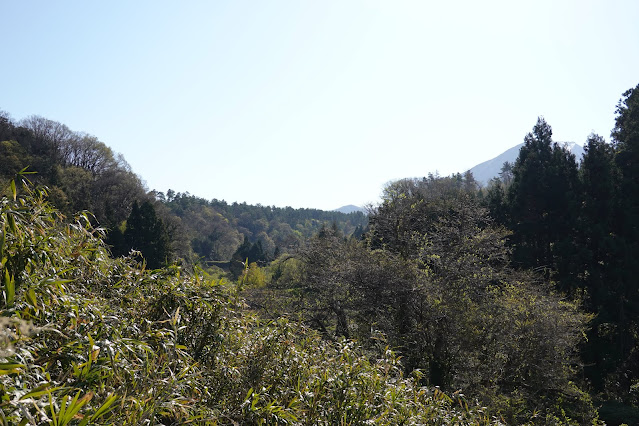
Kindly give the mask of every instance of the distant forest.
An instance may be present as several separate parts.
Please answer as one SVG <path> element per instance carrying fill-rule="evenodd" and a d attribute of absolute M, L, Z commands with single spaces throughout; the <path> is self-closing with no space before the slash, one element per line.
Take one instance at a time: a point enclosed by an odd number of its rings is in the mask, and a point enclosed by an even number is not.
<path fill-rule="evenodd" d="M 547 425 L 639 424 L 639 86 L 622 93 L 610 142 L 595 134 L 588 135 L 581 161 L 552 139 L 552 128 L 541 116 L 527 135 L 515 164 L 504 163 L 500 176 L 483 189 L 470 173 L 402 179 L 386 185 L 380 202 L 365 215 L 210 201 L 185 193 L 148 191 L 124 160 L 94 136 L 69 130 L 65 125 L 35 115 L 15 123 L 6 113 L 0 114 L 0 187 L 5 192 L 0 205 L 0 248 L 3 313 L 11 347 L 0 366 L 0 413 L 12 423 L 33 416 L 86 424 L 282 424 L 506 424 Z M 17 326 L 26 320 L 59 334 L 22 339 Z M 18 401 L 28 397 L 35 401 L 30 409 Z"/>
<path fill-rule="evenodd" d="M 6 112 L 0 112 L 0 183 L 3 187 L 22 170 L 35 172 L 27 177 L 36 185 L 46 186 L 49 199 L 60 211 L 68 215 L 85 210 L 95 216 L 96 223 L 107 230 L 109 243 L 114 253 L 120 255 L 126 254 L 132 249 L 140 250 L 153 268 L 178 260 L 186 261 L 191 264 L 229 262 L 237 249 L 247 240 L 261 247 L 260 261 L 270 259 L 278 254 L 294 250 L 306 239 L 317 233 L 322 226 L 336 226 L 347 235 L 354 233 L 361 235 L 367 224 L 367 216 L 358 212 L 348 214 L 311 209 L 240 204 L 216 200 L 206 200 L 187 193 L 148 191 L 121 155 L 115 153 L 95 136 L 70 130 L 66 125 L 38 116 L 32 116 L 15 123 Z"/>

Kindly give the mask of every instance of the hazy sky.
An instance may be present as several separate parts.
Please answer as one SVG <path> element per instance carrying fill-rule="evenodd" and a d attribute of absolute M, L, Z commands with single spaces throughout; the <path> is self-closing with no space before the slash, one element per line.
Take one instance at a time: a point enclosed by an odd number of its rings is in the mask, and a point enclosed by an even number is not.
<path fill-rule="evenodd" d="M 184 191 L 203 197 L 256 204 L 331 209 L 344 205 L 376 202 L 386 181 L 438 171 L 443 175 L 465 170 L 523 141 L 541 114 L 553 128 L 555 140 L 581 142 L 593 131 L 609 139 L 616 104 L 624 91 L 639 84 L 639 1 L 400 1 L 302 0 L 290 1 L 28 1 L 0 0 L 3 39 L 0 49 L 0 107 L 18 120 L 34 114 L 64 123 L 73 130 L 90 132 L 126 158 L 150 189 Z"/>

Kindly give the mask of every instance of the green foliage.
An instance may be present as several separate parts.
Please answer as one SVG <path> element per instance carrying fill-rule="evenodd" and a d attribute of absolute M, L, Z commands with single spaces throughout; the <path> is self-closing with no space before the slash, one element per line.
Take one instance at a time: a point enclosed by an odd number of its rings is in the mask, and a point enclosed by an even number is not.
<path fill-rule="evenodd" d="M 114 231 L 114 238 L 110 239 L 114 245 L 113 249 L 115 255 L 122 255 L 127 254 L 132 250 L 140 251 L 150 269 L 156 269 L 168 263 L 171 259 L 170 237 L 162 219 L 158 218 L 154 207 L 149 201 L 145 201 L 142 205 L 138 205 L 137 200 L 133 205 L 131 213 L 127 219 L 125 229 L 121 237 L 118 232 L 120 230 Z"/>
<path fill-rule="evenodd" d="M 261 241 L 258 240 L 257 242 L 252 244 L 246 236 L 243 243 L 235 252 L 231 257 L 230 266 L 229 268 L 232 275 L 236 279 L 245 272 L 245 269 L 252 263 L 264 265 L 268 258 L 266 253 L 264 252 Z"/>
<path fill-rule="evenodd" d="M 329 212 L 313 209 L 294 209 L 290 207 L 280 208 L 272 206 L 250 205 L 243 203 L 228 203 L 216 199 L 209 201 L 184 193 L 179 193 L 169 190 L 166 194 L 156 193 L 157 199 L 163 202 L 170 212 L 180 219 L 181 232 L 187 234 L 193 251 L 203 262 L 218 261 L 229 261 L 231 257 L 235 257 L 233 262 L 238 267 L 233 276 L 239 276 L 242 267 L 234 261 L 239 259 L 244 262 L 247 252 L 239 256 L 232 256 L 239 251 L 249 251 L 243 246 L 245 237 L 251 245 L 260 242 L 264 257 L 275 258 L 277 254 L 294 252 L 300 248 L 305 240 L 315 234 L 327 223 L 335 223 L 347 236 L 355 231 L 358 226 L 362 229 L 366 226 L 367 218 L 361 213 L 344 214 L 339 212 Z"/>
<path fill-rule="evenodd" d="M 146 272 L 132 258 L 111 259 L 102 241 L 101 230 L 93 228 L 89 216 L 79 216 L 69 224 L 44 200 L 45 194 L 24 189 L 0 200 L 0 275 L 10 278 L 2 283 L 5 297 L 1 303 L 0 420 L 3 424 L 120 424 L 296 424 L 300 425 L 367 424 L 497 424 L 481 408 L 460 394 L 448 396 L 438 390 L 421 387 L 414 378 L 404 378 L 397 355 L 384 347 L 366 357 L 352 341 L 326 342 L 310 329 L 285 319 L 266 322 L 246 312 L 233 287 L 210 281 L 199 275 L 186 275 L 177 267 Z"/>
<path fill-rule="evenodd" d="M 513 231 L 509 241 L 513 251 L 513 264 L 521 269 L 532 268 L 542 270 L 553 280 L 555 289 L 570 297 L 582 299 L 587 310 L 595 314 L 582 349 L 581 359 L 585 365 L 584 373 L 596 396 L 608 405 L 613 401 L 622 401 L 629 405 L 636 404 L 631 395 L 632 386 L 639 376 L 639 342 L 637 335 L 639 312 L 639 289 L 636 284 L 639 268 L 636 258 L 639 247 L 639 134 L 639 86 L 625 92 L 617 106 L 611 145 L 598 135 L 590 135 L 587 140 L 586 151 L 578 173 L 573 157 L 552 141 L 550 126 L 541 118 L 525 139 L 525 143 L 512 170 L 513 178 L 510 185 L 494 182 L 486 194 L 485 201 L 493 217 Z"/>
<path fill-rule="evenodd" d="M 18 173 L 21 170 L 28 166 L 29 161 L 29 157 L 23 147 L 15 141 L 0 141 L 0 158 L 2 158 L 2 162 L 0 164 L 0 176 L 7 176 L 12 177 Z"/>
<path fill-rule="evenodd" d="M 372 343 L 380 331 L 402 356 L 405 371 L 422 371 L 422 383 L 439 386 L 448 391 L 463 389 L 465 393 L 479 399 L 510 424 L 545 424 L 552 418 L 558 424 L 588 424 L 596 420 L 596 411 L 589 396 L 573 382 L 578 376 L 578 349 L 590 318 L 580 312 L 578 304 L 563 299 L 552 291 L 549 285 L 533 274 L 513 270 L 509 264 L 510 253 L 505 241 L 509 232 L 493 223 L 472 189 L 455 178 L 430 178 L 422 180 L 405 180 L 389 185 L 383 204 L 370 217 L 370 244 L 345 239 L 334 230 L 324 229 L 302 253 L 303 272 L 297 281 L 293 280 L 279 297 L 290 297 L 288 307 L 331 341 L 344 337 Z"/>
<path fill-rule="evenodd" d="M 243 273 L 240 278 L 241 285 L 253 288 L 259 288 L 264 286 L 266 282 L 266 275 L 262 268 L 260 268 L 255 262 L 251 262 L 245 269 Z"/>

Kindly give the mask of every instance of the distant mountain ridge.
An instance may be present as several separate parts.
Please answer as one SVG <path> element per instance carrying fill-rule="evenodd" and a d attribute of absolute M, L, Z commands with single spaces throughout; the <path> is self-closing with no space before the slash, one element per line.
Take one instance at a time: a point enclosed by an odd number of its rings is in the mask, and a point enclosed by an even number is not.
<path fill-rule="evenodd" d="M 498 177 L 504 162 L 507 161 L 514 164 L 524 143 L 520 143 L 492 159 L 479 164 L 470 169 L 476 181 L 480 183 L 482 186 L 486 186 L 493 177 Z M 563 146 L 576 156 L 577 161 L 580 162 L 585 151 L 582 146 L 574 142 L 556 142 L 561 146 Z"/>
<path fill-rule="evenodd" d="M 357 206 L 353 205 L 347 205 L 333 210 L 334 211 L 343 213 L 347 214 L 355 212 L 361 212 L 365 214 L 368 212 L 362 207 Z"/>

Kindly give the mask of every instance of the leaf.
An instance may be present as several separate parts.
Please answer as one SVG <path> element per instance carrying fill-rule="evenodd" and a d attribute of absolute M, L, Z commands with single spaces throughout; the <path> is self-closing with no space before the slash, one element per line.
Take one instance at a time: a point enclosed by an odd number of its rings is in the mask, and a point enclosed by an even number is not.
<path fill-rule="evenodd" d="M 38 308 L 37 303 L 36 295 L 34 289 L 30 288 L 25 294 L 27 300 L 33 307 L 37 309 Z"/>
<path fill-rule="evenodd" d="M 7 211 L 6 218 L 7 216 L 7 221 L 9 224 L 10 229 L 15 233 L 16 232 L 16 228 L 15 219 L 13 216 L 13 214 L 11 214 L 8 212 Z"/>
<path fill-rule="evenodd" d="M 40 385 L 30 391 L 21 397 L 20 400 L 31 398 L 37 398 L 45 394 L 50 393 L 59 389 L 62 387 L 57 387 L 49 389 L 52 383 L 48 382 Z"/>
<path fill-rule="evenodd" d="M 2 229 L 0 231 L 0 260 L 4 259 L 3 258 L 4 249 L 5 239 L 5 228 L 3 223 Z"/>
<path fill-rule="evenodd" d="M 0 363 L 0 375 L 4 375 L 16 373 L 19 373 L 21 368 L 25 367 L 25 365 L 23 364 L 16 363 L 12 363 L 8 362 L 10 363 Z"/>
<path fill-rule="evenodd" d="M 4 288 L 6 307 L 12 307 L 15 295 L 15 282 L 14 278 L 9 275 L 8 269 L 5 269 L 4 280 Z"/>
<path fill-rule="evenodd" d="M 78 400 L 78 399 L 82 391 L 78 391 L 74 398 L 69 402 L 69 395 L 65 395 L 60 406 L 60 410 L 58 413 L 58 424 L 62 426 L 70 424 L 74 417 L 79 411 L 93 396 L 92 392 L 87 393 L 83 398 Z"/>
<path fill-rule="evenodd" d="M 15 182 L 15 180 L 11 180 L 11 183 L 10 183 L 13 200 L 14 201 L 16 201 L 17 195 L 16 187 Z"/>
<path fill-rule="evenodd" d="M 87 416 L 80 422 L 80 426 L 88 425 L 89 421 L 93 422 L 103 416 L 110 411 L 113 404 L 117 399 L 117 395 L 110 395 L 105 401 L 99 409 L 91 416 Z"/>

